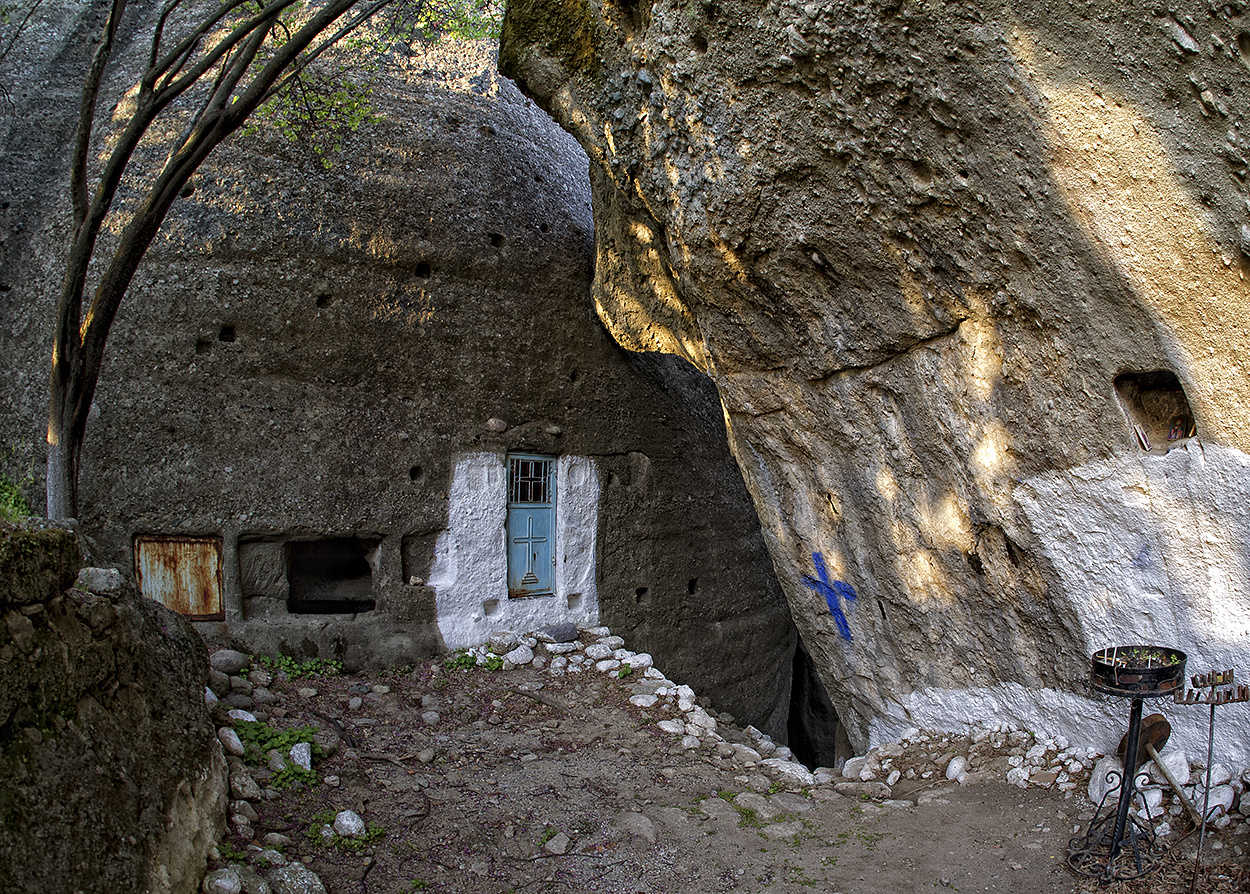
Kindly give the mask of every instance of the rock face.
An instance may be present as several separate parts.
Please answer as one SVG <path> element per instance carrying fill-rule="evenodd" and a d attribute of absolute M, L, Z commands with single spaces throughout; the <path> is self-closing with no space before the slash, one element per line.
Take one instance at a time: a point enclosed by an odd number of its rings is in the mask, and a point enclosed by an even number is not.
<path fill-rule="evenodd" d="M 145 587 L 159 576 L 162 557 L 192 555 L 206 600 L 186 604 L 207 640 L 243 650 L 340 659 L 353 668 L 402 664 L 506 630 L 521 631 L 560 621 L 609 624 L 724 708 L 781 736 L 786 720 L 794 630 L 746 489 L 727 449 L 723 418 L 710 380 L 671 355 L 627 355 L 596 320 L 588 295 L 594 259 L 585 154 L 495 69 L 495 46 L 454 44 L 395 60 L 373 92 L 381 120 L 348 137 L 328 169 L 308 151 L 261 132 L 222 146 L 196 176 L 194 192 L 176 205 L 117 316 L 84 450 L 82 527 L 97 543 L 97 561 L 133 570 L 136 551 L 153 550 Z M 0 335 L 0 388 L 16 398 L 0 409 L 0 439 L 38 469 L 46 414 L 47 334 L 67 216 L 56 203 L 67 193 L 45 158 L 69 145 L 47 138 L 77 106 L 41 87 L 77 49 L 48 38 L 48 47 L 28 49 L 31 82 L 18 99 L 48 118 L 47 132 L 13 125 L 1 166 L 21 194 L 11 209 L 0 314 L 24 324 Z M 504 479 L 512 452 L 558 458 L 561 514 L 556 587 L 548 598 L 510 599 L 505 580 Z M 83 6 L 54 2 L 39 12 L 50 21 L 35 34 L 73 35 Z M 134 60 L 144 29 L 135 22 L 124 58 Z M 132 14 L 151 15 L 157 4 L 131 5 Z"/>
<path fill-rule="evenodd" d="M 1250 632 L 1250 599 L 1245 584 L 1250 415 L 1246 107 L 1236 99 L 1250 86 L 1250 24 L 1241 5 L 1091 8 L 1051 4 L 846 4 L 519 0 L 508 5 L 500 66 L 575 136 L 590 155 L 596 222 L 595 300 L 599 314 L 623 346 L 683 355 L 717 382 L 730 437 L 802 637 L 857 750 L 915 723 L 947 727 L 990 715 L 1105 745 L 1123 705 L 1099 706 L 1079 697 L 1091 650 L 1118 643 L 1159 642 L 1189 651 L 1194 669 L 1235 665 Z M 1201 721 L 1181 733 L 1197 744 Z"/>
<path fill-rule="evenodd" d="M 189 894 L 198 890 L 209 850 L 224 829 L 227 787 L 226 765 L 203 699 L 209 667 L 204 646 L 187 621 L 151 601 L 138 599 L 132 590 L 110 597 L 71 587 L 78 569 L 78 550 L 72 535 L 60 529 L 25 530 L 0 527 L 0 604 L 0 762 L 0 886 L 11 891 L 71 892 L 142 891 Z M 9 574 L 33 553 L 46 557 L 41 570 Z"/>

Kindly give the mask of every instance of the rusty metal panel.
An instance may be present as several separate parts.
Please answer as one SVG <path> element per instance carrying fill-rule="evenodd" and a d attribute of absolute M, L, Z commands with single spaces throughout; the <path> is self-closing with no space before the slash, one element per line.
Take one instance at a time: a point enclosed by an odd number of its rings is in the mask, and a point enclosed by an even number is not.
<path fill-rule="evenodd" d="M 224 620 L 221 575 L 222 540 L 214 537 L 161 537 L 144 535 L 135 538 L 136 577 L 141 593 L 194 620 Z"/>

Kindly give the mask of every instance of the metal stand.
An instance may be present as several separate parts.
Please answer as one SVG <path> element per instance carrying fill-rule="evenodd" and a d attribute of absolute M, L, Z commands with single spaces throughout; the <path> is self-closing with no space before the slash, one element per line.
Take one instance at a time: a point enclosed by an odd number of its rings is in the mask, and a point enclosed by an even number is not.
<path fill-rule="evenodd" d="M 1070 840 L 1067 859 L 1068 866 L 1077 874 L 1099 879 L 1101 883 L 1139 878 L 1157 868 L 1167 848 L 1157 842 L 1152 824 L 1144 824 L 1130 813 L 1135 792 L 1135 781 L 1142 716 L 1142 697 L 1133 697 L 1131 705 L 1124 773 L 1100 804 L 1084 835 Z M 1117 789 L 1119 793 L 1116 809 L 1104 811 L 1107 799 Z M 1107 782 L 1113 782 L 1118 774 L 1108 773 Z"/>
<path fill-rule="evenodd" d="M 1234 669 L 1228 669 L 1221 672 L 1213 672 L 1192 676 L 1192 683 L 1195 688 L 1175 695 L 1175 702 L 1182 705 L 1206 704 L 1210 706 L 1209 732 L 1206 765 L 1206 781 L 1198 847 L 1195 859 L 1195 868 L 1190 887 L 1190 894 L 1194 894 L 1201 867 L 1201 861 L 1209 813 L 1209 804 L 1212 776 L 1215 712 L 1216 705 L 1250 701 L 1250 687 L 1235 684 Z"/>

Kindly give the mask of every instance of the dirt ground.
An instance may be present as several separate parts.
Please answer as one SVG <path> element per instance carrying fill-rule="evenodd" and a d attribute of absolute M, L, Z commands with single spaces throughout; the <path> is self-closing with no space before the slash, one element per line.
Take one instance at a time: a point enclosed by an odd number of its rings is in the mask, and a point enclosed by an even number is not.
<path fill-rule="evenodd" d="M 252 841 L 230 831 L 222 857 L 248 855 L 254 864 L 266 833 L 282 834 L 284 858 L 302 860 L 320 875 L 331 894 L 400 894 L 404 892 L 639 892 L 1026 892 L 1037 894 L 1097 890 L 1065 869 L 1067 841 L 1092 814 L 1085 799 L 988 780 L 960 787 L 946 781 L 911 796 L 922 803 L 878 803 L 841 796 L 827 786 L 789 789 L 712 751 L 682 749 L 679 738 L 657 729 L 655 711 L 631 706 L 626 682 L 594 671 L 558 677 L 527 667 L 514 670 L 451 669 L 434 663 L 381 676 L 319 675 L 271 685 L 279 700 L 261 713 L 275 729 L 310 725 L 337 732 L 338 748 L 315 766 L 320 780 L 307 788 L 298 784 L 259 804 Z M 322 826 L 341 810 L 355 810 L 370 827 L 367 842 L 322 837 Z M 1175 864 L 1149 882 L 1111 888 L 1135 892 L 1188 891 L 1192 862 Z M 1249 890 L 1240 864 L 1222 864 L 1206 871 L 1198 891 Z M 739 733 L 723 723 L 719 731 L 730 740 Z M 1233 850 L 1232 834 L 1218 846 Z"/>

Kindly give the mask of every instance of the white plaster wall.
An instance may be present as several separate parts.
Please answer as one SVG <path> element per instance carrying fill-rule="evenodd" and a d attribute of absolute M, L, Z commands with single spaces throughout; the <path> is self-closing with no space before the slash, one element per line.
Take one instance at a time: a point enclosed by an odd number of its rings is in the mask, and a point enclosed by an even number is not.
<path fill-rule="evenodd" d="M 1087 654 L 1114 645 L 1153 644 L 1175 647 L 1188 654 L 1187 675 L 1234 667 L 1241 683 L 1250 680 L 1250 456 L 1231 447 L 1204 445 L 1196 439 L 1164 456 L 1129 454 L 1020 482 L 1014 494 L 1059 577 L 1063 593 L 1085 632 Z M 1094 746 L 1105 752 L 1115 747 L 1127 726 L 1129 699 L 1091 699 L 1052 690 L 1027 690 L 1015 683 L 986 688 L 918 690 L 900 698 L 894 715 L 876 720 L 872 733 L 873 744 L 891 739 L 908 726 L 953 728 L 1003 720 L 1036 731 L 1064 735 L 1074 743 Z M 1161 711 L 1173 726 L 1172 743 L 1185 749 L 1191 759 L 1205 758 L 1209 711 L 1205 706 L 1178 706 L 1170 699 L 1146 700 L 1145 712 Z M 1219 706 L 1216 712 L 1216 760 L 1238 766 L 1250 766 L 1250 705 Z"/>
<path fill-rule="evenodd" d="M 448 527 L 438 538 L 428 585 L 436 590 L 436 607 L 439 630 L 449 649 L 480 644 L 496 631 L 526 632 L 562 622 L 571 622 L 583 627 L 597 625 L 599 616 L 595 580 L 597 517 L 599 493 L 598 475 L 592 460 L 576 457 L 560 457 L 557 462 L 555 595 L 509 600 L 507 590 L 506 525 L 506 457 L 497 453 L 468 454 L 457 461 L 449 494 Z"/>

